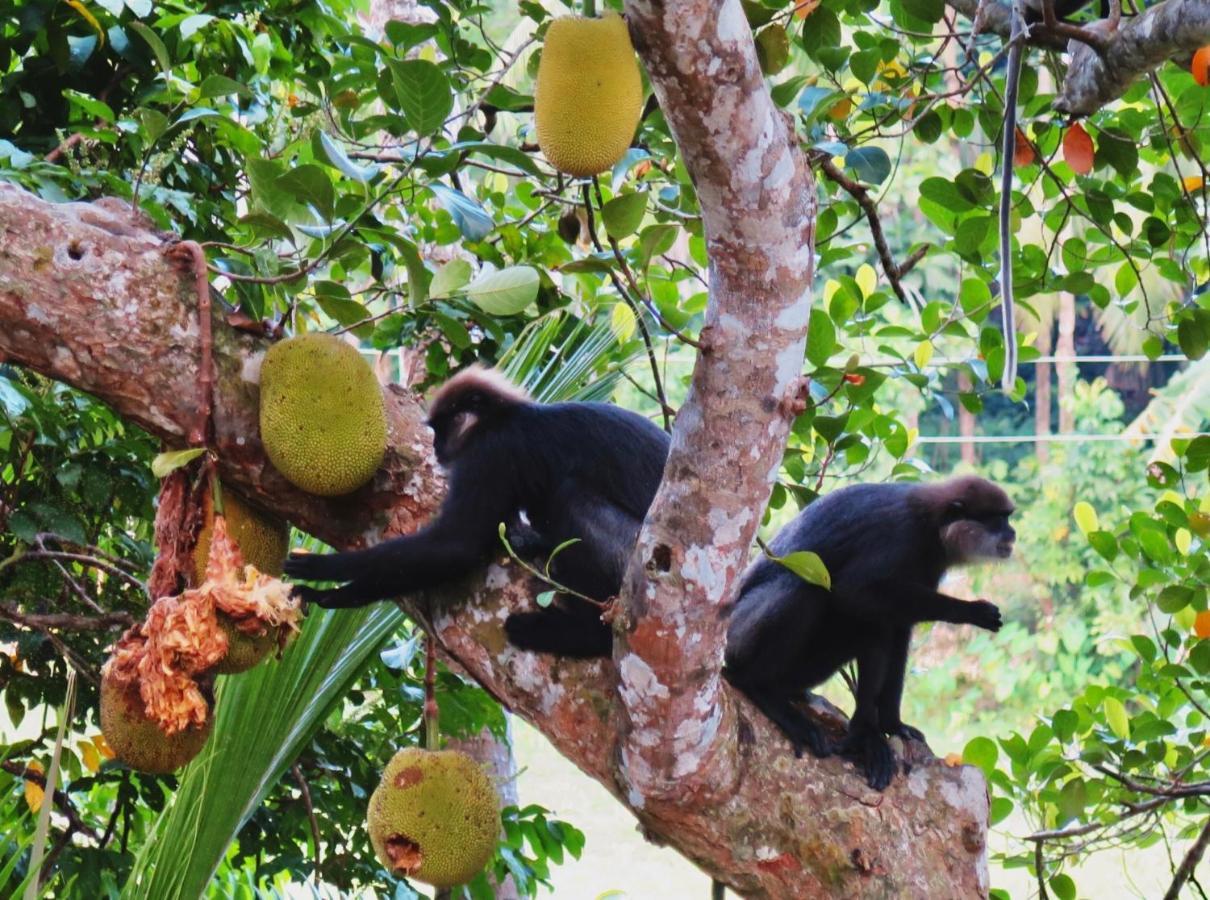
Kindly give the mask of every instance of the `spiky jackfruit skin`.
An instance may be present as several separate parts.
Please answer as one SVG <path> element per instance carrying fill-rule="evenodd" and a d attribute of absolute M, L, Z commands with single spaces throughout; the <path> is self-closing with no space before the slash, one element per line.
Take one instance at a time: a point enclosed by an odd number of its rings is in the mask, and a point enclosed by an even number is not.
<path fill-rule="evenodd" d="M 428 751 L 418 748 L 405 748 L 391 759 L 369 803 L 367 819 L 372 843 L 379 860 L 392 872 L 442 889 L 466 883 L 482 870 L 494 853 L 500 831 L 499 798 L 483 767 L 461 751 Z"/>
<path fill-rule="evenodd" d="M 282 520 L 259 511 L 248 505 L 233 492 L 223 490 L 223 506 L 229 535 L 234 539 L 244 558 L 245 563 L 253 565 L 258 571 L 275 577 L 281 575 L 289 546 L 289 525 Z M 237 629 L 229 616 L 219 611 L 217 618 L 228 639 L 228 653 L 213 670 L 219 674 L 236 674 L 246 671 L 259 663 L 277 646 L 277 629 L 267 629 L 263 635 L 248 634 Z M 204 503 L 204 522 L 193 555 L 196 584 L 203 582 L 213 532 L 214 508 L 212 496 L 207 491 Z"/>
<path fill-rule="evenodd" d="M 222 494 L 224 513 L 229 534 L 241 551 L 245 563 L 253 565 L 258 571 L 276 577 L 281 575 L 289 546 L 289 528 L 286 522 L 249 506 L 235 493 L 224 489 Z M 207 491 L 204 502 L 204 522 L 195 547 L 193 559 L 196 584 L 203 582 L 213 533 L 214 507 L 212 496 Z"/>
<path fill-rule="evenodd" d="M 110 676 L 103 676 L 100 691 L 100 717 L 101 729 L 106 741 L 117 757 L 133 769 L 150 774 L 169 774 L 180 768 L 199 754 L 210 735 L 212 716 L 208 716 L 204 725 L 190 727 L 169 737 L 145 714 L 137 684 L 127 685 L 118 682 Z"/>
<path fill-rule="evenodd" d="M 305 491 L 322 496 L 338 496 L 355 490 L 370 480 L 382 462 L 388 440 L 384 398 L 373 369 L 355 348 L 334 335 L 312 332 L 277 343 L 265 353 L 260 375 L 260 435 L 270 461 L 288 480 Z"/>
<path fill-rule="evenodd" d="M 550 25 L 543 45 L 535 91 L 535 122 L 539 145 L 550 164 L 572 176 L 589 176 L 610 168 L 619 161 L 630 144 L 640 117 L 643 98 L 640 72 L 624 19 L 611 11 L 596 19 L 573 16 L 557 18 Z"/>

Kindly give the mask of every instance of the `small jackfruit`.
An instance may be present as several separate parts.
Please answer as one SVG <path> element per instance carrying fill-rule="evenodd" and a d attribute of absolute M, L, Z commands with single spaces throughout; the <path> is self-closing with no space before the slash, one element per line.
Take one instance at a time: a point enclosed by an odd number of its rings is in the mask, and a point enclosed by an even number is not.
<path fill-rule="evenodd" d="M 260 371 L 260 435 L 270 461 L 289 481 L 307 492 L 322 496 L 336 496 L 351 492 L 370 480 L 381 464 L 387 444 L 387 426 L 383 396 L 374 371 L 357 349 L 334 335 L 309 333 L 279 342 L 266 352 Z"/>
<path fill-rule="evenodd" d="M 276 577 L 281 575 L 289 546 L 289 528 L 286 522 L 249 506 L 235 493 L 224 489 L 222 495 L 228 532 L 238 547 L 245 563 L 255 566 L 258 571 Z M 214 505 L 212 495 L 207 490 L 204 501 L 204 523 L 196 544 L 193 556 L 195 583 L 200 584 L 205 578 L 205 569 L 209 555 L 214 523 Z"/>
<path fill-rule="evenodd" d="M 164 734 L 160 727 L 147 716 L 137 682 L 124 682 L 107 673 L 102 678 L 100 693 L 100 722 L 105 741 L 117 757 L 134 769 L 151 774 L 166 774 L 176 771 L 199 754 L 210 734 L 213 715 L 208 715 L 203 725 L 192 725 L 170 736 Z"/>
<path fill-rule="evenodd" d="M 289 545 L 289 526 L 284 521 L 250 507 L 234 493 L 223 490 L 223 507 L 229 534 L 235 541 L 246 563 L 252 565 L 262 573 L 276 577 L 282 573 Z M 219 674 L 236 674 L 246 671 L 261 662 L 278 644 L 278 628 L 266 629 L 260 634 L 249 634 L 237 628 L 232 618 L 220 610 L 217 614 L 217 622 L 227 636 L 228 652 L 213 670 Z M 204 523 L 193 553 L 194 574 L 198 585 L 204 580 L 214 526 L 214 507 L 212 495 L 206 491 L 204 503 Z"/>
<path fill-rule="evenodd" d="M 409 747 L 394 754 L 370 800 L 367 819 L 372 843 L 379 860 L 392 872 L 442 889 L 466 883 L 482 870 L 495 851 L 501 826 L 498 795 L 482 766 L 460 750 L 431 751 Z"/>
<path fill-rule="evenodd" d="M 535 90 L 535 123 L 539 145 L 550 164 L 573 176 L 590 176 L 610 168 L 622 158 L 634 135 L 641 114 L 643 98 L 640 72 L 624 18 L 610 11 L 599 18 L 571 16 L 557 18 L 550 24 L 542 49 Z"/>

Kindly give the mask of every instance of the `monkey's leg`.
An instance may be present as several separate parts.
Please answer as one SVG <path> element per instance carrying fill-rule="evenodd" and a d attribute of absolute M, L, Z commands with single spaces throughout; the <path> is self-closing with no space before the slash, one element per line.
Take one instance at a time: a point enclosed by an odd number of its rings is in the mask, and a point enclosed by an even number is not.
<path fill-rule="evenodd" d="M 825 758 L 832 754 L 832 746 L 822 729 L 792 702 L 792 697 L 779 688 L 771 686 L 749 686 L 735 682 L 733 678 L 729 678 L 738 690 L 748 697 L 759 710 L 776 725 L 790 742 L 796 757 L 801 757 L 804 748 L 817 758 Z"/>
<path fill-rule="evenodd" d="M 909 725 L 904 724 L 901 719 L 901 701 L 909 653 L 911 634 L 910 627 L 902 627 L 895 628 L 889 642 L 888 669 L 885 682 L 877 701 L 878 707 L 879 724 L 884 734 L 925 742 L 925 737 L 921 731 Z"/>
<path fill-rule="evenodd" d="M 867 642 L 857 655 L 858 677 L 856 706 L 849 727 L 849 732 L 841 747 L 841 752 L 859 762 L 870 787 L 881 792 L 893 779 L 897 766 L 893 752 L 880 727 L 878 715 L 878 698 L 884 687 L 892 651 L 890 631 L 872 632 Z"/>
<path fill-rule="evenodd" d="M 521 649 L 573 658 L 589 658 L 608 657 L 612 650 L 613 635 L 609 625 L 601 620 L 601 609 L 584 601 L 565 597 L 563 604 L 529 612 L 511 614 L 505 622 L 505 630 L 511 644 Z"/>

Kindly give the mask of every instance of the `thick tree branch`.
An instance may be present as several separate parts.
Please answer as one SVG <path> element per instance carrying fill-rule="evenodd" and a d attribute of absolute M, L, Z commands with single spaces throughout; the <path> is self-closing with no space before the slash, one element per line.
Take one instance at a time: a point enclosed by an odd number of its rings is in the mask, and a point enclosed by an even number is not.
<path fill-rule="evenodd" d="M 773 103 L 759 67 L 751 32 L 739 0 L 677 0 L 665 3 L 632 1 L 625 5 L 630 30 L 698 193 L 710 263 L 710 299 L 689 395 L 677 419 L 665 475 L 632 558 L 623 597 L 622 638 L 615 647 L 625 728 L 620 758 L 632 802 L 701 803 L 705 795 L 723 800 L 740 778 L 734 711 L 723 690 L 720 669 L 726 622 L 719 612 L 740 573 L 781 459 L 802 368 L 814 249 L 815 193 L 813 177 L 788 121 Z"/>
<path fill-rule="evenodd" d="M 1079 117 L 1090 115 L 1124 94 L 1134 82 L 1170 59 L 1187 66 L 1190 55 L 1200 47 L 1210 43 L 1210 5 L 1202 0 L 1166 0 L 1125 21 L 1110 36 L 1104 52 L 1100 54 L 1086 45 L 1074 43 L 1070 46 L 1071 57 L 1063 85 L 1053 107 L 1058 111 Z"/>
<path fill-rule="evenodd" d="M 1123 19 L 1116 31 L 1108 32 L 1102 23 L 1092 23 L 1104 33 L 1104 46 L 1098 49 L 1047 31 L 1043 25 L 1031 26 L 1029 45 L 1070 52 L 1070 59 L 1062 87 L 1054 104 L 1055 111 L 1077 117 L 1088 116 L 1122 96 L 1135 81 L 1169 60 L 1186 66 L 1193 51 L 1210 43 L 1210 5 L 1201 0 L 1165 0 L 1149 7 L 1139 15 Z M 1007 3 L 986 0 L 983 16 L 983 30 L 1007 38 L 1010 32 Z M 981 0 L 947 0 L 950 6 L 973 21 L 979 9 Z"/>
<path fill-rule="evenodd" d="M 535 724 L 560 751 L 632 809 L 651 838 L 671 845 L 748 897 L 975 896 L 986 893 L 987 792 L 977 769 L 943 766 L 915 746 L 913 771 L 883 794 L 871 793 L 849 762 L 793 758 L 785 741 L 761 715 L 727 689 L 719 699 L 734 722 L 724 756 L 734 759 L 735 786 L 725 797 L 697 805 L 640 801 L 615 771 L 620 725 L 615 668 L 608 660 L 584 662 L 537 657 L 508 647 L 501 625 L 510 610 L 532 603 L 531 587 L 515 567 L 499 564 L 436 602 L 435 628 L 445 654 L 509 708 Z M 181 446 L 196 417 L 196 292 L 189 272 L 163 255 L 164 239 L 140 227 L 120 205 L 49 204 L 15 187 L 0 185 L 0 356 L 91 392 L 174 447 Z M 283 480 L 266 461 L 258 439 L 256 365 L 266 344 L 214 318 L 215 412 L 221 475 L 244 495 L 341 548 L 413 529 L 438 506 L 442 491 L 417 398 L 402 389 L 388 390 L 391 450 L 374 483 L 349 497 L 328 501 L 304 495 Z M 734 420 L 746 423 L 777 402 L 771 377 L 764 388 Z M 686 534 L 714 518 L 703 502 L 686 499 Z M 723 480 L 722 510 L 738 502 L 735 475 Z M 749 339 L 771 351 L 780 330 Z M 802 353 L 799 344 L 786 368 L 795 373 Z M 725 337 L 737 326 L 724 321 L 712 329 Z M 736 361 L 741 382 L 756 365 Z M 696 654 L 692 631 L 681 639 Z M 730 452 L 706 446 L 703 457 Z M 767 275 L 751 283 L 767 292 Z"/>

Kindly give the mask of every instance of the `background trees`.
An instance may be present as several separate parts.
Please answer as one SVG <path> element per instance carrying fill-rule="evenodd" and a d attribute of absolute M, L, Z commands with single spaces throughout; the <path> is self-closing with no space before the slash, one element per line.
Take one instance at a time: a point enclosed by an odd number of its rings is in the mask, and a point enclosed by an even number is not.
<path fill-rule="evenodd" d="M 714 329 L 729 375 L 703 360 L 689 385 L 709 299 L 754 334 L 799 300 L 811 261 L 792 257 L 814 234 L 817 256 L 803 371 L 811 377 L 808 409 L 791 424 L 767 528 L 818 492 L 851 478 L 911 477 L 956 463 L 960 446 L 926 440 L 950 435 L 1017 496 L 1027 566 L 976 587 L 1009 598 L 1010 629 L 929 666 L 908 690 L 929 722 L 992 777 L 994 822 L 1033 839 L 1005 852 L 1058 896 L 1073 896 L 1066 865 L 1101 841 L 1170 841 L 1176 890 L 1205 818 L 1205 607 L 1208 438 L 1169 439 L 1205 429 L 1207 399 L 1206 350 L 1205 89 L 1184 62 L 1210 35 L 1198 4 L 1167 0 L 1126 23 L 1103 57 L 1068 60 L 1040 30 L 1021 96 L 1025 147 L 1018 155 L 1016 281 L 1023 305 L 1056 308 L 1055 430 L 1066 436 L 1043 461 L 1032 452 L 1039 367 L 1026 365 L 1012 398 L 994 392 L 1004 351 L 993 311 L 995 139 L 1002 116 L 999 36 L 972 37 L 967 3 L 756 3 L 630 11 L 657 98 L 622 163 L 590 184 L 557 176 L 532 147 L 531 84 L 547 9 L 436 2 L 369 32 L 347 3 L 15 3 L 0 27 L 0 178 L 12 183 L 0 213 L 0 408 L 0 616 L 3 620 L 8 855 L 20 875 L 39 783 L 69 668 L 81 684 L 51 847 L 60 892 L 115 893 L 133 870 L 183 893 L 245 882 L 318 876 L 340 888 L 387 884 L 362 835 L 360 791 L 417 718 L 414 646 L 395 609 L 313 619 L 292 657 L 223 686 L 228 769 L 186 772 L 179 787 L 101 764 L 90 683 L 108 641 L 145 603 L 136 584 L 150 560 L 153 437 L 182 441 L 190 354 L 156 342 L 192 302 L 144 226 L 97 209 L 50 212 L 38 203 L 114 195 L 134 202 L 152 227 L 203 243 L 229 325 L 343 329 L 381 356 L 384 377 L 422 391 L 470 360 L 500 361 L 546 396 L 606 396 L 661 418 L 687 398 L 716 429 L 685 436 L 696 492 L 672 482 L 666 495 L 695 512 L 677 528 L 659 506 L 647 542 L 711 545 L 733 573 L 748 540 L 708 534 L 709 513 L 758 508 L 766 466 L 736 467 L 711 444 L 746 447 L 754 422 L 736 412 L 773 385 L 771 355 L 797 349 L 792 322 L 769 348 Z M 894 865 L 938 867 L 889 850 L 889 824 L 865 837 L 887 860 L 853 859 L 850 846 L 771 843 L 775 861 L 807 873 L 760 872 L 761 843 L 742 840 L 743 809 L 727 807 L 734 834 L 699 843 L 656 777 L 641 784 L 643 824 L 748 889 L 839 878 L 855 892 L 903 875 Z M 249 493 L 334 542 L 354 540 L 366 525 L 293 495 L 233 450 L 249 431 L 246 400 L 231 397 L 226 465 Z M 775 217 L 748 194 L 709 191 L 747 176 L 740 151 L 782 148 L 786 122 L 817 176 L 817 192 L 800 164 Z M 516 812 L 499 864 L 523 889 L 580 839 L 532 808 Z M 454 615 L 440 626 L 447 650 L 498 696 L 535 715 L 544 698 L 517 685 L 518 666 L 474 654 L 486 632 Z M 707 656 L 719 629 L 699 584 L 661 583 L 649 620 L 666 626 L 686 611 Z M 502 726 L 497 705 L 452 673 L 442 681 L 443 721 L 454 734 Z M 420 472 L 420 497 L 381 501 L 404 529 L 440 494 L 423 452 L 403 449 L 380 496 Z M 621 710 L 676 725 L 695 689 L 680 662 L 645 659 L 662 680 L 687 692 Z M 570 720 L 550 725 L 561 749 L 624 794 L 604 748 L 577 746 Z M 606 673 L 575 670 L 563 713 L 615 702 Z M 711 56 L 689 57 L 673 38 L 709 23 L 747 20 L 733 47 L 706 30 Z M 932 797 L 916 807 L 901 792 L 883 810 L 891 822 L 953 816 Z M 1091 145 L 1067 143 L 1055 98 L 1086 113 Z M 843 766 L 802 764 L 809 784 L 851 785 Z M 857 801 L 830 807 L 848 838 L 867 823 Z M 254 338 L 224 329 L 221 351 L 232 362 L 255 350 Z M 1152 361 L 1128 375 L 1120 361 L 1068 362 L 1130 350 Z M 398 393 L 399 434 L 415 430 L 415 401 Z M 1159 438 L 1144 445 L 1090 440 L 1123 430 Z M 945 632 L 929 634 L 922 659 L 944 657 Z M 777 288 L 760 276 L 770 258 L 786 266 Z M 580 734 L 614 736 L 613 723 L 576 724 Z M 32 370 L 95 391 L 111 409 Z M 142 367 L 101 371 L 101 362 L 135 357 Z M 770 779 L 763 798 L 802 796 Z M 975 878 L 977 847 L 953 864 Z M 1027 364 L 1046 343 L 1022 333 Z M 55 240 L 28 240 L 41 221 Z M 758 445 L 773 464 L 780 439 Z M 973 444 L 1014 434 L 1020 444 Z"/>

